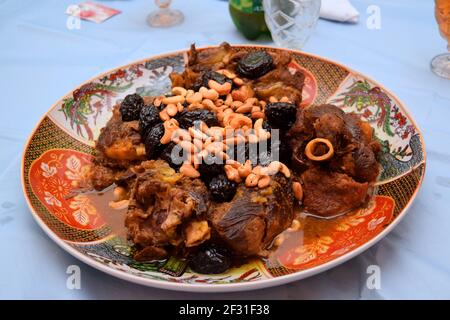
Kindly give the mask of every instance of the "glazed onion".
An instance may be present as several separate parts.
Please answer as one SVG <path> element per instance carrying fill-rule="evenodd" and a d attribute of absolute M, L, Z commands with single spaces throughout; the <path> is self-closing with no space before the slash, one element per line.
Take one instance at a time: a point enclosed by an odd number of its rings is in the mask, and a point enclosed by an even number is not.
<path fill-rule="evenodd" d="M 330 159 L 334 154 L 334 149 L 332 144 L 328 139 L 320 138 L 316 138 L 312 140 L 306 145 L 305 152 L 305 154 L 310 160 L 315 161 L 324 161 Z M 318 144 L 324 144 L 327 146 L 328 150 L 325 154 L 318 156 L 315 155 L 314 152 Z"/>

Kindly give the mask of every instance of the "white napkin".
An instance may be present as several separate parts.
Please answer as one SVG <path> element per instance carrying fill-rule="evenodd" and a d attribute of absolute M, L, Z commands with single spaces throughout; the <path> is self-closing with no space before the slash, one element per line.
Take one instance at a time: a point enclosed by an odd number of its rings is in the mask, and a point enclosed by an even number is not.
<path fill-rule="evenodd" d="M 321 2 L 320 17 L 325 19 L 343 22 L 357 23 L 359 18 L 359 13 L 348 0 L 322 0 Z"/>

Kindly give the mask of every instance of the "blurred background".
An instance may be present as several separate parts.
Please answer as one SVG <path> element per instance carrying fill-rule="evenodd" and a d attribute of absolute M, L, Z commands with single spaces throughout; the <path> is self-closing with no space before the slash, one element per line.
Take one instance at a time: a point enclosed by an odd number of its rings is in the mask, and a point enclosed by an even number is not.
<path fill-rule="evenodd" d="M 305 1 L 293 15 L 277 16 L 281 1 L 269 0 L 259 1 L 183 0 L 163 1 L 143 0 L 99 1 L 95 2 L 121 11 L 101 22 L 88 21 L 106 17 L 84 12 L 76 0 L 0 0 L 0 87 L 4 89 L 1 96 L 0 155 L 0 251 L 3 257 L 0 266 L 0 298 L 82 299 L 111 298 L 213 298 L 380 299 L 407 298 L 450 298 L 450 260 L 448 253 L 450 219 L 448 206 L 450 197 L 450 130 L 447 122 L 450 117 L 450 81 L 431 72 L 430 61 L 437 55 L 447 52 L 447 41 L 440 35 L 435 16 L 435 0 L 381 0 L 321 1 Z M 428 156 L 427 172 L 424 184 L 408 215 L 384 240 L 361 255 L 338 267 L 308 279 L 279 287 L 243 293 L 215 294 L 189 294 L 142 287 L 111 277 L 77 261 L 51 241 L 32 219 L 23 197 L 20 184 L 20 161 L 25 141 L 38 121 L 54 102 L 84 81 L 111 68 L 154 55 L 188 48 L 192 42 L 199 47 L 218 44 L 224 41 L 234 44 L 247 43 L 286 47 L 302 50 L 340 62 L 378 81 L 394 92 L 407 106 L 423 132 Z M 66 285 L 66 267 L 78 263 L 82 269 L 83 283 L 81 290 L 67 290 Z M 378 264 L 382 271 L 381 290 L 368 290 L 365 285 L 367 265 Z M 159 7 L 166 11 L 168 4 L 172 11 L 167 18 L 167 11 L 154 13 Z M 171 19 L 175 21 L 172 27 L 160 27 Z M 435 63 L 448 64 L 448 55 Z M 292 2 L 288 1 L 282 7 L 288 12 Z M 261 12 L 263 3 L 268 15 Z"/>

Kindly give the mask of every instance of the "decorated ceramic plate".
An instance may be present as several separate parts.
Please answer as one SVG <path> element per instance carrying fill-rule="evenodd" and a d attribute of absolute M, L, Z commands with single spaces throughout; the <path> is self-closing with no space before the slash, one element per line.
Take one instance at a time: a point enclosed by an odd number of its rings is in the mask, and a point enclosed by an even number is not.
<path fill-rule="evenodd" d="M 278 285 L 305 278 L 324 271 L 346 261 L 367 249 L 388 234 L 405 215 L 420 187 L 425 172 L 425 154 L 422 136 L 406 108 L 393 94 L 376 82 L 342 65 L 317 56 L 291 50 L 294 60 L 289 67 L 302 71 L 306 77 L 303 92 L 302 107 L 314 104 L 333 103 L 347 112 L 357 113 L 372 126 L 382 146 L 380 161 L 382 169 L 369 205 L 352 213 L 332 219 L 304 218 L 299 238 L 274 259 L 255 258 L 222 274 L 207 275 L 194 273 L 183 261 L 175 257 L 144 263 L 133 259 L 134 246 L 126 239 L 123 215 L 110 211 L 107 197 L 101 201 L 83 194 L 68 197 L 75 189 L 93 158 L 95 141 L 111 115 L 114 104 L 128 94 L 158 95 L 170 92 L 170 72 L 183 72 L 188 53 L 183 51 L 150 58 L 111 70 L 94 78 L 83 84 L 83 90 L 74 90 L 55 103 L 44 116 L 31 135 L 25 148 L 22 166 L 22 182 L 24 192 L 33 216 L 46 233 L 62 248 L 85 263 L 116 277 L 144 285 L 176 290 L 195 291 L 233 291 L 254 289 Z M 250 47 L 238 46 L 234 48 L 244 50 Z M 267 47 L 269 51 L 283 50 Z"/>

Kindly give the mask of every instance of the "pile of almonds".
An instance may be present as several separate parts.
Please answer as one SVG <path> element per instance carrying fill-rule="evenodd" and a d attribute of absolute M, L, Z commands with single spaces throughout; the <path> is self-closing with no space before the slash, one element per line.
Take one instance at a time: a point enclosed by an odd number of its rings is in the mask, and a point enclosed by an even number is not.
<path fill-rule="evenodd" d="M 250 128 L 252 119 L 263 119 L 266 102 L 253 97 L 254 93 L 250 86 L 244 85 L 242 79 L 238 78 L 235 74 L 228 70 L 223 69 L 217 71 L 232 80 L 239 88 L 232 90 L 232 85 L 228 82 L 221 84 L 213 80 L 208 80 L 208 87 L 201 87 L 197 92 L 180 87 L 171 88 L 173 96 L 169 97 L 156 97 L 153 103 L 158 107 L 162 104 L 166 106 L 160 113 L 160 118 L 164 121 L 168 120 L 184 110 L 184 104 L 187 103 L 187 110 L 206 109 L 215 112 L 222 126 L 236 129 L 239 128 Z M 248 113 L 250 117 L 243 115 Z M 224 99 L 219 98 L 224 97 Z"/>
<path fill-rule="evenodd" d="M 250 160 L 245 163 L 246 170 L 240 169 L 241 173 L 237 176 L 233 171 L 238 169 L 239 162 L 231 160 L 227 152 L 231 146 L 242 143 L 255 142 L 266 140 L 270 138 L 270 133 L 262 128 L 262 119 L 258 119 L 252 127 L 252 123 L 249 124 L 249 129 L 244 130 L 240 128 L 237 130 L 216 126 L 209 127 L 203 122 L 198 122 L 198 125 L 185 129 L 180 128 L 177 120 L 172 118 L 164 122 L 164 134 L 160 141 L 163 145 L 173 142 L 182 148 L 187 156 L 187 160 L 181 165 L 180 172 L 190 177 L 195 178 L 201 176 L 197 170 L 198 166 L 209 156 L 222 160 L 225 165 L 225 171 L 229 179 L 236 182 L 240 182 L 240 178 L 245 178 L 251 173 L 253 169 L 258 170 L 259 167 L 252 168 Z M 283 167 L 283 171 L 289 173 L 286 166 L 278 162 L 273 162 L 267 167 L 271 169 L 266 173 L 258 173 L 258 175 L 271 175 L 278 172 L 278 167 L 274 170 L 277 163 Z M 260 168 L 264 171 L 267 168 Z M 263 183 L 258 186 L 262 187 Z"/>
<path fill-rule="evenodd" d="M 233 72 L 224 69 L 217 71 L 233 81 L 238 88 L 233 90 L 231 83 L 227 82 L 221 84 L 213 80 L 208 80 L 208 87 L 201 87 L 197 92 L 180 87 L 172 88 L 172 96 L 168 97 L 164 96 L 157 97 L 152 101 L 156 107 L 165 106 L 160 112 L 160 117 L 164 122 L 164 134 L 160 141 L 163 145 L 174 142 L 186 152 L 187 158 L 180 168 L 180 172 L 189 177 L 196 178 L 201 175 L 197 170 L 202 161 L 211 155 L 224 161 L 225 165 L 224 169 L 228 179 L 239 183 L 244 181 L 247 187 L 265 188 L 271 184 L 271 176 L 279 172 L 283 173 L 286 177 L 290 177 L 290 172 L 286 165 L 278 161 L 273 161 L 266 167 L 257 166 L 253 167 L 251 161 L 247 160 L 244 164 L 230 159 L 226 152 L 233 145 L 244 143 L 256 143 L 270 139 L 270 133 L 263 128 L 265 101 L 256 98 L 251 87 L 244 85 L 244 81 L 236 76 Z M 196 127 L 191 127 L 187 130 L 180 128 L 175 116 L 186 108 L 189 110 L 204 109 L 215 112 L 221 126 L 208 127 L 203 121 Z M 278 101 L 285 102 L 290 102 L 286 96 Z M 271 97 L 269 102 L 277 102 L 277 98 Z"/>
<path fill-rule="evenodd" d="M 269 186 L 271 182 L 270 176 L 274 175 L 279 172 L 283 173 L 288 179 L 290 176 L 290 171 L 286 165 L 278 161 L 272 161 L 267 167 L 263 167 L 259 165 L 252 168 L 252 164 L 250 160 L 248 160 L 243 164 L 240 163 L 234 160 L 227 160 L 225 167 L 225 171 L 228 179 L 239 183 L 244 180 L 247 187 L 253 187 L 264 188 Z"/>

